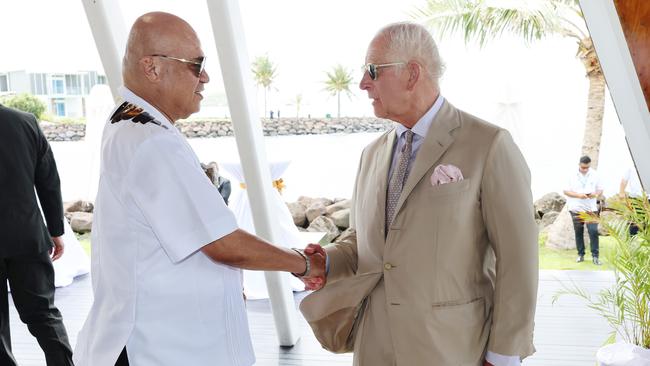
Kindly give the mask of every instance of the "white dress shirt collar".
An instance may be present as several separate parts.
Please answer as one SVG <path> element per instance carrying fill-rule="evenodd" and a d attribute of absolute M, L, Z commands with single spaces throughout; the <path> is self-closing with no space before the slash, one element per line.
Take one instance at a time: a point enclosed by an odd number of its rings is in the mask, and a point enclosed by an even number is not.
<path fill-rule="evenodd" d="M 414 141 L 418 135 L 421 139 L 425 137 L 435 117 L 442 106 L 444 99 L 440 94 L 431 107 L 418 121 L 410 130 L 415 134 Z M 408 129 L 400 123 L 397 123 L 396 132 L 399 140 Z"/>

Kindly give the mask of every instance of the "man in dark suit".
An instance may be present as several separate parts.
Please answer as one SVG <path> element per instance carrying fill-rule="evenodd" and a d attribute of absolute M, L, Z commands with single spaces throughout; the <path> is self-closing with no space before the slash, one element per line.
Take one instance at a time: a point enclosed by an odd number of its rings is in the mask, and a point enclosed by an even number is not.
<path fill-rule="evenodd" d="M 54 273 L 52 262 L 63 254 L 63 211 L 58 172 L 51 149 L 34 116 L 0 105 L 0 318 L 0 365 L 13 366 L 16 362 L 11 352 L 7 280 L 10 286 L 13 300 L 21 319 L 27 326 L 30 332 L 38 341 L 45 354 L 47 366 L 60 366 L 73 365 L 72 352 L 60 312 L 54 305 Z M 36 192 L 47 223 L 46 227 L 37 201 Z"/>

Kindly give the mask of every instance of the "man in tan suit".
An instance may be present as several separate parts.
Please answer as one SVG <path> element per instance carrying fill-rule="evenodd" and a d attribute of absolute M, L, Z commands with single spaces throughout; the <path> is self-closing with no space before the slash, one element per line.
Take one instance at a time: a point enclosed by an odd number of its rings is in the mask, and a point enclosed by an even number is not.
<path fill-rule="evenodd" d="M 305 299 L 301 308 L 320 340 L 343 328 L 345 315 L 362 309 L 347 341 L 354 352 L 354 364 L 363 366 L 424 365 L 519 365 L 521 359 L 533 353 L 533 326 L 538 280 L 537 228 L 535 224 L 530 186 L 530 173 L 524 158 L 507 131 L 454 108 L 440 93 L 438 80 L 442 69 L 435 43 L 426 29 L 411 22 L 386 25 L 373 39 L 367 51 L 365 72 L 359 86 L 371 99 L 376 116 L 397 122 L 396 126 L 366 147 L 362 154 L 354 191 L 351 221 L 357 236 L 346 242 L 326 247 L 329 269 L 326 286 Z M 317 246 L 309 246 L 308 253 L 319 251 Z M 336 352 L 348 349 L 326 346 Z"/>

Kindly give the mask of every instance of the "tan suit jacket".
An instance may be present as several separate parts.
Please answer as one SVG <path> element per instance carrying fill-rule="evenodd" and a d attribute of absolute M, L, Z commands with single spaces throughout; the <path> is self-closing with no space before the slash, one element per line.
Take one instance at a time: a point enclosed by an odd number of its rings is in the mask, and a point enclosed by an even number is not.
<path fill-rule="evenodd" d="M 365 292 L 370 294 L 367 306 L 355 331 L 354 349 L 356 365 L 480 365 L 487 350 L 504 355 L 519 355 L 523 358 L 533 353 L 533 324 L 538 282 L 538 259 L 537 230 L 534 218 L 529 169 L 521 153 L 507 131 L 457 109 L 445 101 L 435 118 L 415 159 L 399 200 L 395 218 L 385 238 L 384 221 L 388 175 L 396 134 L 394 129 L 384 134 L 365 148 L 362 154 L 354 191 L 351 221 L 357 239 L 325 248 L 331 260 L 328 284 L 325 288 L 310 295 L 301 308 L 317 334 L 339 324 L 341 311 L 332 314 L 325 306 L 345 307 Z M 464 177 L 463 181 L 434 186 L 429 181 L 433 171 L 439 164 L 452 164 L 460 169 Z M 358 287 L 361 282 L 367 288 L 349 291 L 348 283 Z"/>

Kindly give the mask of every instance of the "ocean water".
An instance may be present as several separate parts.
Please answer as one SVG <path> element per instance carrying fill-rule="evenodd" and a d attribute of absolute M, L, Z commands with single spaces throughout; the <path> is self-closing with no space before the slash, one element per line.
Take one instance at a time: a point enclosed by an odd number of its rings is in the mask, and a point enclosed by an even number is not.
<path fill-rule="evenodd" d="M 302 195 L 316 197 L 347 198 L 351 196 L 360 155 L 363 148 L 380 135 L 380 133 L 360 133 L 354 134 L 286 136 L 265 137 L 263 148 L 270 163 L 287 160 L 291 162 L 282 177 L 286 185 L 283 196 L 286 201 L 293 201 Z M 562 192 L 569 175 L 577 168 L 581 139 L 576 134 L 566 143 L 565 131 L 536 125 L 513 133 L 520 144 L 532 173 L 532 192 L 535 199 L 551 191 Z M 94 200 L 98 173 L 96 143 L 79 142 L 51 142 L 61 177 L 63 199 L 67 201 L 80 198 Z M 609 116 L 605 119 L 599 169 L 607 196 L 615 194 L 623 171 L 631 162 L 623 131 L 617 120 Z M 239 161 L 238 151 L 234 137 L 190 139 L 189 142 L 202 162 L 216 161 L 222 163 Z M 239 189 L 235 183 L 232 189 Z"/>

